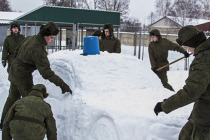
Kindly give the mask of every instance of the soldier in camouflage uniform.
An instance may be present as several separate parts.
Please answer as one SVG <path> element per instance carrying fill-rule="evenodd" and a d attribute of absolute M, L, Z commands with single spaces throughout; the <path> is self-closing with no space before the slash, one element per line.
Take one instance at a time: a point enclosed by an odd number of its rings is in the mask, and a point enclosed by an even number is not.
<path fill-rule="evenodd" d="M 8 64 L 7 72 L 9 72 L 9 69 L 11 65 L 15 58 L 14 56 L 16 48 L 18 47 L 25 38 L 24 36 L 20 34 L 20 25 L 16 22 L 12 22 L 11 25 L 11 29 L 10 27 L 11 33 L 11 35 L 7 36 L 4 42 L 2 54 L 2 64 L 4 67 Z"/>
<path fill-rule="evenodd" d="M 15 140 L 43 140 L 46 133 L 47 135 L 48 140 L 57 140 L 57 133 L 55 121 L 50 105 L 44 101 L 44 98 L 46 98 L 48 94 L 46 92 L 46 88 L 45 86 L 41 84 L 36 84 L 38 85 L 34 85 L 31 91 L 28 96 L 21 99 L 15 102 L 13 106 L 11 107 L 6 116 L 4 121 L 4 125 L 2 133 L 2 140 L 12 140 L 12 138 Z"/>
<path fill-rule="evenodd" d="M 104 27 L 102 35 L 102 39 L 100 40 L 99 41 L 100 51 L 108 51 L 110 53 L 121 53 L 121 44 L 119 40 L 120 39 L 115 38 L 114 36 L 113 29 L 113 25 L 111 24 L 105 24 Z"/>
<path fill-rule="evenodd" d="M 194 106 L 188 121 L 182 129 L 179 135 L 179 140 L 210 140 L 210 56 L 210 38 L 207 40 L 205 35 L 202 31 L 198 31 L 196 27 L 191 25 L 188 25 L 179 30 L 177 42 L 181 45 L 187 46 L 188 50 L 194 54 L 195 58 L 190 66 L 189 75 L 186 81 L 185 86 L 174 95 L 166 99 L 161 102 L 157 103 L 154 109 L 156 116 L 160 112 L 170 113 L 172 111 L 189 104 L 195 102 Z"/>
<path fill-rule="evenodd" d="M 33 77 L 32 75 L 33 71 L 37 70 L 37 69 L 44 79 L 48 79 L 51 82 L 58 86 L 62 89 L 62 93 L 68 92 L 72 93 L 72 92 L 69 86 L 58 76 L 51 70 L 49 61 L 47 57 L 47 53 L 45 49 L 45 46 L 53 41 L 55 37 L 58 33 L 59 32 L 58 28 L 54 23 L 50 22 L 49 23 L 41 27 L 40 31 L 37 35 L 29 37 L 22 43 L 19 50 L 16 58 L 11 66 L 9 73 L 9 80 L 11 83 L 9 93 L 9 95 L 6 102 L 4 106 L 1 121 L 1 125 L 3 121 L 6 114 L 9 109 L 14 103 L 16 100 L 20 99 L 21 96 L 24 97 L 28 95 L 30 91 L 33 86 Z"/>
<path fill-rule="evenodd" d="M 185 49 L 177 44 L 176 44 L 172 42 L 167 39 L 163 38 L 162 37 L 159 31 L 160 30 L 155 29 L 151 31 L 150 34 L 152 40 L 149 45 L 148 49 L 151 66 L 151 68 L 155 74 L 159 77 L 164 87 L 172 91 L 174 91 L 174 90 L 170 84 L 168 83 L 167 72 L 169 70 L 169 66 L 159 71 L 155 71 L 159 68 L 165 65 L 169 64 L 168 59 L 167 61 L 168 55 L 168 51 L 170 50 L 179 52 L 184 54 L 186 58 L 190 56 L 189 55 Z"/>

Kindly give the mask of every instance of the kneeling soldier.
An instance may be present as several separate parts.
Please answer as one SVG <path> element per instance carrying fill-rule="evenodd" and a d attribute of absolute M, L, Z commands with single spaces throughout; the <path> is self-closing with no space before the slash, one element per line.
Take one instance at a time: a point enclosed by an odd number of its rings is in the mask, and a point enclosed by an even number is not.
<path fill-rule="evenodd" d="M 46 92 L 46 88 L 45 86 L 41 84 L 36 84 L 38 85 L 34 85 L 31 91 L 28 96 L 18 100 L 13 105 L 8 112 L 5 118 L 3 126 L 2 136 L 2 140 L 12 140 L 12 138 L 16 140 L 43 140 L 45 135 L 46 133 L 47 135 L 48 140 L 57 140 L 57 131 L 54 117 L 53 116 L 50 105 L 46 103 L 43 99 L 47 97 L 48 95 Z"/>

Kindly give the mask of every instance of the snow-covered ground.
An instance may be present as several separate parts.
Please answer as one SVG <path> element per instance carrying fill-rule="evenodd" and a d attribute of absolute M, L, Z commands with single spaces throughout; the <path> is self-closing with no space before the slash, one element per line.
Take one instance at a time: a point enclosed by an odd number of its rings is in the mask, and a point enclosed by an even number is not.
<path fill-rule="evenodd" d="M 151 71 L 149 61 L 147 47 L 144 51 L 144 59 L 140 60 L 133 56 L 133 47 L 129 46 L 122 46 L 122 54 L 110 54 L 106 52 L 102 52 L 98 55 L 82 56 L 80 50 L 74 51 L 61 51 L 49 55 L 49 59 L 53 70 L 66 82 L 70 85 L 73 91 L 73 96 L 66 94 L 61 94 L 61 89 L 48 81 L 43 79 L 40 75 L 38 71 L 34 72 L 34 83 L 41 83 L 45 84 L 50 95 L 46 100 L 51 106 L 55 117 L 58 133 L 58 140 L 176 140 L 180 130 L 187 120 L 192 108 L 192 104 L 174 111 L 169 114 L 161 113 L 157 116 L 155 114 L 153 110 L 156 103 L 176 93 L 172 92 L 164 88 L 156 75 Z M 170 66 L 171 70 L 168 73 L 169 82 L 174 88 L 177 91 L 184 86 L 185 82 L 184 82 L 188 75 L 188 71 L 184 71 L 184 60 Z M 0 113 L 8 95 L 9 83 L 6 79 L 1 77 L 5 77 L 6 70 L 0 66 L 0 97 Z M 172 51 L 169 56 L 169 61 L 172 61 L 183 56 L 183 55 Z"/>

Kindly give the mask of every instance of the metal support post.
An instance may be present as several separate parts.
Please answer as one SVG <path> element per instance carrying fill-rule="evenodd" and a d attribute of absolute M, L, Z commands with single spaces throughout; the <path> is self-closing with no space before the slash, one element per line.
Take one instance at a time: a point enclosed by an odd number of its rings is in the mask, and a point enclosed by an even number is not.
<path fill-rule="evenodd" d="M 141 45 L 142 33 L 142 28 L 140 26 L 140 34 L 139 45 L 138 58 L 139 60 L 141 56 Z"/>
<path fill-rule="evenodd" d="M 76 38 L 76 24 L 73 24 L 73 37 L 72 50 L 75 50 L 75 44 L 76 40 L 75 42 Z"/>
<path fill-rule="evenodd" d="M 136 46 L 137 36 L 137 32 L 135 32 L 134 37 L 134 56 L 136 56 Z"/>

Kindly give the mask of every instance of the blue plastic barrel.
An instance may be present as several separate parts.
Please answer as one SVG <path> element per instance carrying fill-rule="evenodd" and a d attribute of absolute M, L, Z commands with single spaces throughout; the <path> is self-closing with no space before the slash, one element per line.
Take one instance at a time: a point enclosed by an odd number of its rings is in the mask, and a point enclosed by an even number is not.
<path fill-rule="evenodd" d="M 85 55 L 93 55 L 100 54 L 99 44 L 99 40 L 97 36 L 86 36 L 88 37 L 84 37 L 83 53 Z"/>

